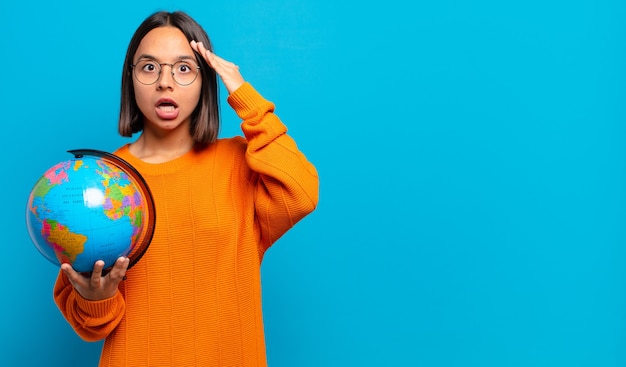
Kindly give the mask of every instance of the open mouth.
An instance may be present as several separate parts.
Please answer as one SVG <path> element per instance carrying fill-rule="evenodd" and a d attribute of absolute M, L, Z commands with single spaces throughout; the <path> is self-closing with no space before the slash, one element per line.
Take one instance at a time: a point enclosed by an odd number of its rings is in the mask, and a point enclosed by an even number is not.
<path fill-rule="evenodd" d="M 179 111 L 177 103 L 173 99 L 163 98 L 158 100 L 155 106 L 156 112 L 160 118 L 168 120 L 177 118 Z"/>
<path fill-rule="evenodd" d="M 165 112 L 170 112 L 175 110 L 175 106 L 170 104 L 162 104 L 158 106 L 159 109 Z"/>
<path fill-rule="evenodd" d="M 157 106 L 158 109 L 165 111 L 173 111 L 179 106 L 177 106 L 173 103 L 167 102 L 162 102 L 164 103 L 159 103 Z"/>
<path fill-rule="evenodd" d="M 178 106 L 172 101 L 161 101 L 157 103 L 157 108 L 164 111 L 174 111 Z"/>

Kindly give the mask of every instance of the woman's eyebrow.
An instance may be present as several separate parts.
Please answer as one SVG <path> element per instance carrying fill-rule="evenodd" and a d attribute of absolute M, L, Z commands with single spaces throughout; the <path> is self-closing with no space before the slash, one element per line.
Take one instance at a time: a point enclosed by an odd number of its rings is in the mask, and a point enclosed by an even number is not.
<path fill-rule="evenodd" d="M 142 54 L 137 57 L 137 60 L 144 59 L 149 59 L 156 60 L 156 57 L 153 56 L 148 54 Z"/>
<path fill-rule="evenodd" d="M 157 57 L 154 56 L 149 54 L 142 54 L 138 56 L 137 60 L 146 59 L 148 59 L 158 61 Z M 193 55 L 181 55 L 177 57 L 176 60 L 188 60 L 186 59 L 196 60 L 196 57 Z"/>

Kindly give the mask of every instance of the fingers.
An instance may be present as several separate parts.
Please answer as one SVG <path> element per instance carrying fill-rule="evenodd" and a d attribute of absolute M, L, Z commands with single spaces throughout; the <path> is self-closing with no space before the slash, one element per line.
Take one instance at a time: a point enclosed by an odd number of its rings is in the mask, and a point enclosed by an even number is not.
<path fill-rule="evenodd" d="M 100 260 L 95 263 L 91 277 L 91 285 L 94 287 L 99 287 L 103 282 L 113 282 L 116 286 L 120 281 L 125 279 L 125 274 L 130 263 L 130 259 L 126 257 L 119 257 L 110 269 L 104 269 L 104 262 Z"/>
<path fill-rule="evenodd" d="M 199 42 L 191 41 L 191 45 L 194 50 L 199 53 L 216 72 L 222 76 L 224 72 L 228 69 L 238 69 L 237 65 L 231 62 L 225 60 L 219 57 L 205 47 L 203 43 Z"/>
<path fill-rule="evenodd" d="M 121 281 L 126 279 L 126 272 L 130 263 L 130 259 L 126 257 L 119 257 L 116 261 L 112 268 L 107 275 L 111 281 L 118 283 Z"/>
<path fill-rule="evenodd" d="M 74 288 L 80 293 L 83 298 L 91 300 L 100 300 L 112 297 L 117 291 L 118 286 L 121 281 L 126 279 L 126 272 L 130 263 L 129 257 L 119 257 L 110 269 L 104 269 L 105 263 L 101 260 L 96 261 L 92 270 L 91 274 L 84 275 L 75 271 L 70 264 L 62 264 L 61 269 L 67 277 Z"/>
<path fill-rule="evenodd" d="M 101 260 L 98 260 L 94 265 L 91 275 L 90 280 L 90 284 L 92 288 L 97 288 L 100 286 L 102 279 L 102 271 L 103 273 L 105 263 Z"/>
<path fill-rule="evenodd" d="M 199 53 L 221 78 L 229 94 L 233 92 L 241 86 L 245 82 L 239 71 L 239 66 L 216 55 L 205 47 L 202 42 L 191 41 L 190 44 L 193 50 Z"/>
<path fill-rule="evenodd" d="M 206 48 L 202 42 L 197 42 L 193 39 L 190 43 L 192 49 L 199 53 L 207 62 L 212 68 L 215 68 L 215 65 L 213 64 L 215 59 L 215 55 L 210 51 Z"/>
<path fill-rule="evenodd" d="M 209 65 L 215 69 L 219 69 L 224 70 L 228 68 L 233 69 L 238 69 L 238 66 L 232 62 L 226 60 L 218 56 L 209 50 L 205 48 L 205 46 L 200 42 L 196 44 L 196 51 L 202 55 L 205 59 Z"/>
<path fill-rule="evenodd" d="M 75 288 L 79 287 L 82 280 L 84 283 L 84 277 L 73 269 L 73 267 L 68 263 L 64 263 L 61 265 L 61 269 L 64 273 L 70 282 L 74 287 Z"/>

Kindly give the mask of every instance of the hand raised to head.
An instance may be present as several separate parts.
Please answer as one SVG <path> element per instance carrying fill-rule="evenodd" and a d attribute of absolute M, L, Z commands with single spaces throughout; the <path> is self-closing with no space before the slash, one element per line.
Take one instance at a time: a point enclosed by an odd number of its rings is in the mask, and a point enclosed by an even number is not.
<path fill-rule="evenodd" d="M 61 269 L 67 277 L 70 282 L 73 286 L 83 298 L 94 301 L 106 299 L 112 297 L 116 294 L 120 281 L 124 280 L 130 262 L 127 257 L 119 257 L 116 261 L 112 268 L 103 276 L 104 267 L 104 263 L 101 259 L 95 262 L 92 272 L 88 277 L 75 271 L 70 264 L 66 263 L 61 265 Z"/>
<path fill-rule="evenodd" d="M 192 40 L 190 43 L 192 49 L 199 53 L 206 61 L 210 67 L 214 69 L 216 73 L 220 76 L 229 94 L 230 94 L 240 87 L 245 81 L 239 71 L 239 67 L 235 64 L 229 61 L 223 59 L 210 51 L 200 42 Z"/>

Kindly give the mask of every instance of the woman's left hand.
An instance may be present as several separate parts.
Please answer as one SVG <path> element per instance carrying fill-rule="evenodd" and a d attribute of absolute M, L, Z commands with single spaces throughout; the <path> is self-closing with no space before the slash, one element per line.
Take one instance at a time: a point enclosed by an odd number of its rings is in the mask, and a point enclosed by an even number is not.
<path fill-rule="evenodd" d="M 199 53 L 205 59 L 209 66 L 215 70 L 222 80 L 229 94 L 230 94 L 240 87 L 245 81 L 239 71 L 239 67 L 235 64 L 219 57 L 204 47 L 203 43 L 192 40 L 190 43 L 192 49 Z"/>

